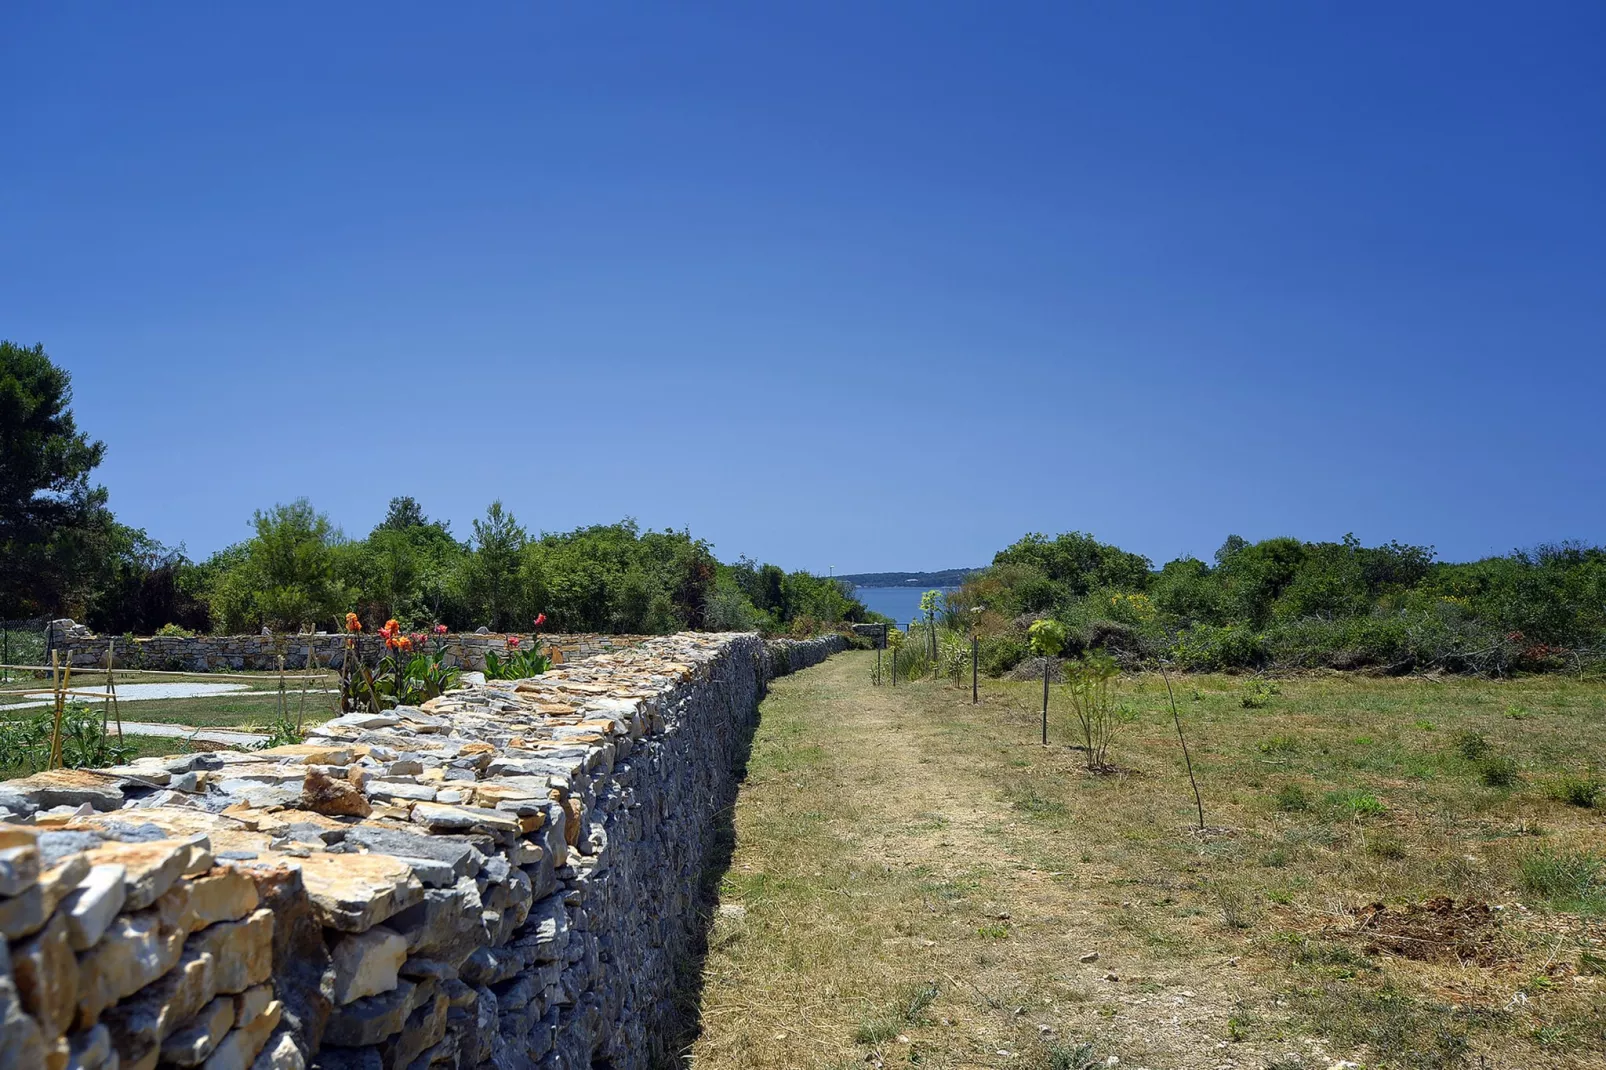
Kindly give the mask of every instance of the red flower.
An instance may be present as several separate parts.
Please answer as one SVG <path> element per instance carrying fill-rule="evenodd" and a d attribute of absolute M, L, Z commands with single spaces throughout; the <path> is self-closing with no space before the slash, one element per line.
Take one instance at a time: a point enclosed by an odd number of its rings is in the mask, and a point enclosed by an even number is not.
<path fill-rule="evenodd" d="M 506 642 L 507 648 L 516 650 L 520 646 L 521 640 L 519 636 L 514 635 L 507 638 Z"/>
<path fill-rule="evenodd" d="M 448 630 L 446 625 L 442 624 L 438 624 L 433 628 L 436 635 L 446 635 Z"/>
<path fill-rule="evenodd" d="M 547 618 L 543 611 L 534 619 L 533 623 L 535 628 L 540 628 L 545 622 Z"/>

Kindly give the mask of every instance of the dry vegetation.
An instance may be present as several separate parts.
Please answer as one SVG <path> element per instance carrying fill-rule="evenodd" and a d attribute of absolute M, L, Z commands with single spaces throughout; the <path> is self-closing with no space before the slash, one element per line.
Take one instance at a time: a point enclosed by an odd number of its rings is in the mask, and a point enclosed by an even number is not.
<path fill-rule="evenodd" d="M 1069 705 L 1056 687 L 1052 747 L 1038 745 L 1038 684 L 985 683 L 982 706 L 943 684 L 871 688 L 866 653 L 853 653 L 778 683 L 766 703 L 735 817 L 737 848 L 723 883 L 703 975 L 702 1032 L 689 1061 L 701 1070 L 749 1067 L 933 1066 L 1085 1070 L 1116 1056 L 1122 1068 L 1325 1068 L 1343 1058 L 1371 1067 L 1512 1069 L 1601 1066 L 1606 1050 L 1606 793 L 1585 807 L 1605 742 L 1606 688 L 1552 677 L 1513 682 L 1315 677 L 1256 687 L 1243 677 L 1186 677 L 1177 688 L 1211 827 L 1199 834 L 1160 679 L 1125 678 L 1117 686 L 1125 724 L 1110 754 L 1122 773 L 1091 776 L 1069 743 Z"/>

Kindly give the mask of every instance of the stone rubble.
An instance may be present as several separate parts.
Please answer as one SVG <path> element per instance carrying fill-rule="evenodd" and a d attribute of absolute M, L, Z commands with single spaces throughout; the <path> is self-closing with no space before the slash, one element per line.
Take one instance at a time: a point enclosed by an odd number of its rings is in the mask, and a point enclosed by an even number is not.
<path fill-rule="evenodd" d="M 110 770 L 46 772 L 0 786 L 0 997 L 0 1070 L 155 1070 L 383 1070 L 647 1067 L 672 1056 L 677 973 L 701 932 L 699 880 L 768 678 L 817 662 L 846 645 L 842 637 L 764 643 L 751 634 L 684 634 L 639 642 L 520 681 L 474 682 L 422 705 L 334 718 L 291 747 L 142 759 Z"/>

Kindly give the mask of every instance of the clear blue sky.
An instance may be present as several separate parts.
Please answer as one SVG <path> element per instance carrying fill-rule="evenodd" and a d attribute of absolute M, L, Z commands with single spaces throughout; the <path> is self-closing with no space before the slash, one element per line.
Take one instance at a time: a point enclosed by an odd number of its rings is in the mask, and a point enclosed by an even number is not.
<path fill-rule="evenodd" d="M 1249 4 L 123 4 L 9 3 L 0 17 L 0 337 L 44 345 L 74 376 L 80 424 L 110 446 L 101 474 L 119 517 L 199 556 L 245 536 L 253 509 L 306 494 L 352 534 L 366 533 L 393 494 L 411 493 L 460 532 L 497 495 L 530 527 L 555 530 L 632 515 L 648 526 L 688 526 L 728 559 L 742 553 L 823 572 L 968 566 L 1027 531 L 1086 530 L 1157 559 L 1211 552 L 1228 533 L 1425 542 L 1458 559 L 1553 539 L 1606 540 L 1606 5 L 1599 3 L 1277 3 Z"/>

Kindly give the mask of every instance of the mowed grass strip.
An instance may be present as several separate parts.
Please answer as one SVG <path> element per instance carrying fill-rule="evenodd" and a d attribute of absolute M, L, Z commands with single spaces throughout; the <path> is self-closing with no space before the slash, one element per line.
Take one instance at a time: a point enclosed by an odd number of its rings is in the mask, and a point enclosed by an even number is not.
<path fill-rule="evenodd" d="M 737 848 L 722 887 L 703 976 L 702 1033 L 689 1055 L 697 1068 L 897 1065 L 1056 1068 L 1101 1065 L 1111 1056 L 1137 1068 L 1326 1066 L 1341 1057 L 1378 1067 L 1587 1067 L 1606 1059 L 1606 822 L 1594 784 L 1605 759 L 1606 695 L 1599 684 L 1552 678 L 1508 682 L 1320 676 L 1253 687 L 1242 677 L 1174 678 L 1210 828 L 1200 834 L 1161 679 L 1124 677 L 1115 690 L 1123 727 L 1110 754 L 1121 774 L 1089 775 L 1072 743 L 1068 700 L 1054 687 L 1049 748 L 1038 744 L 1040 684 L 985 682 L 982 706 L 939 682 L 871 688 L 868 655 L 855 652 L 776 683 L 764 711 L 735 815 Z"/>

